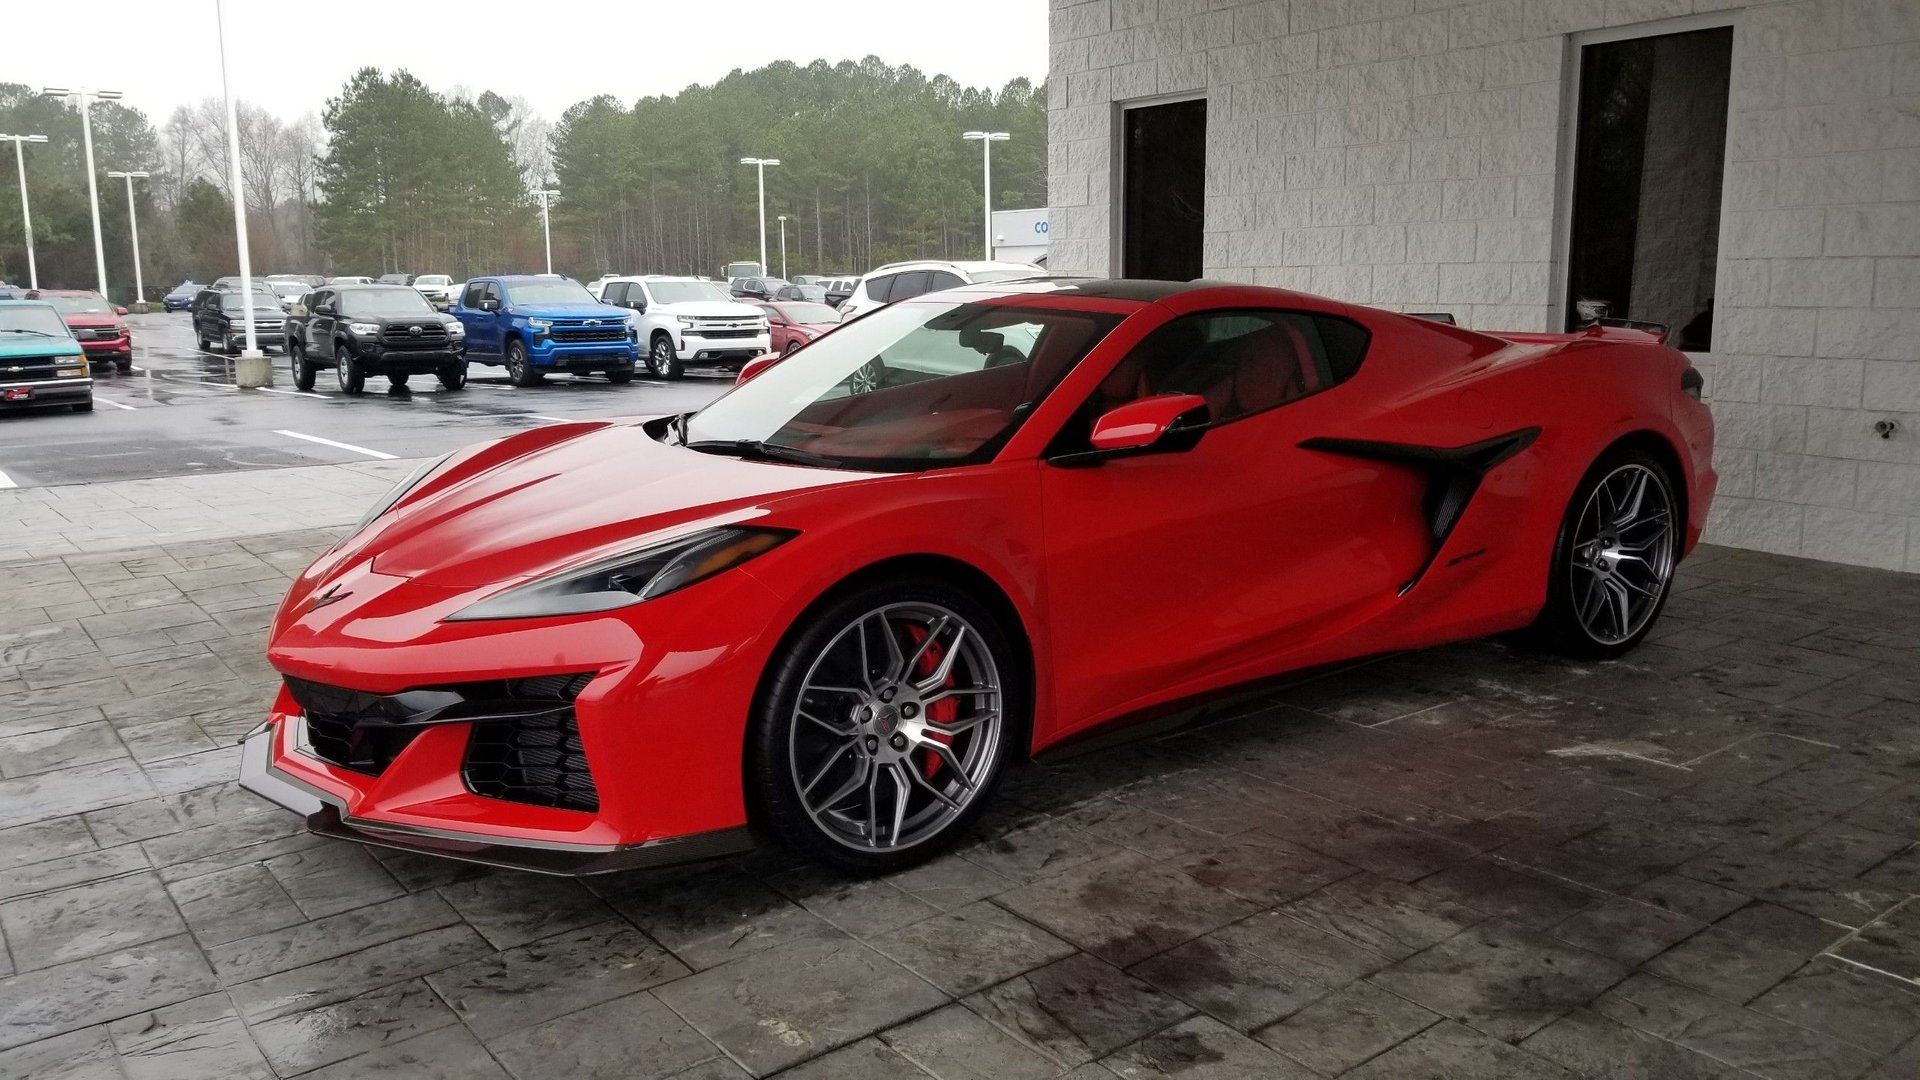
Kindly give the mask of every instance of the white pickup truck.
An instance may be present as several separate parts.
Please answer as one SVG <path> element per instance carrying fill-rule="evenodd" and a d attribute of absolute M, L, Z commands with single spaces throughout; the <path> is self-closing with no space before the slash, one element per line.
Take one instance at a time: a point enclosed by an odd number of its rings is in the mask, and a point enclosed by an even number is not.
<path fill-rule="evenodd" d="M 603 283 L 600 296 L 604 303 L 629 309 L 650 374 L 676 380 L 691 366 L 714 366 L 738 371 L 747 361 L 771 350 L 770 321 L 764 308 L 734 300 L 723 285 L 706 279 L 657 275 L 611 277 Z"/>
<path fill-rule="evenodd" d="M 449 307 L 453 299 L 452 289 L 453 281 L 449 275 L 427 274 L 417 276 L 412 283 L 414 288 L 422 294 L 435 308 L 443 310 Z"/>

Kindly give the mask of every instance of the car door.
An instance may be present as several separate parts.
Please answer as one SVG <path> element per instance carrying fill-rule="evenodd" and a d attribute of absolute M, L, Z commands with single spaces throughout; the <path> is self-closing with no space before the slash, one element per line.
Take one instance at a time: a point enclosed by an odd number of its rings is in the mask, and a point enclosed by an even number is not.
<path fill-rule="evenodd" d="M 1423 566 L 1432 540 L 1419 513 L 1420 483 L 1404 471 L 1300 447 L 1354 406 L 1349 384 L 1365 349 L 1365 334 L 1350 323 L 1319 329 L 1320 316 L 1271 311 L 1233 311 L 1184 315 L 1157 329 L 1118 362 L 1055 441 L 1051 454 L 1082 450 L 1093 418 L 1122 403 L 1160 393 L 1196 393 L 1208 400 L 1212 426 L 1189 450 L 1109 459 L 1093 465 L 1042 464 L 1048 621 L 1052 642 L 1056 714 L 1063 731 L 1282 670 L 1340 631 L 1394 606 L 1398 588 Z"/>
<path fill-rule="evenodd" d="M 308 317 L 304 328 L 303 343 L 309 353 L 318 359 L 329 361 L 334 360 L 335 328 L 337 324 L 338 291 L 333 289 L 321 289 L 309 297 Z"/>
<path fill-rule="evenodd" d="M 504 296 L 497 282 L 483 281 L 469 284 L 465 300 L 458 317 L 467 330 L 467 347 L 470 354 L 491 356 L 500 354 L 503 339 L 500 324 L 503 316 Z"/>

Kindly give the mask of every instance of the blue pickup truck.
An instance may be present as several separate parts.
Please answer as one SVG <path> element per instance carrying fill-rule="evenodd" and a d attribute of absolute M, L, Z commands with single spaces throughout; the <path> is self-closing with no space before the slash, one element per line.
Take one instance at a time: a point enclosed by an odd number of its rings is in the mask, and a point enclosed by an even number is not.
<path fill-rule="evenodd" d="M 470 279 L 448 311 L 465 327 L 466 355 L 469 362 L 504 365 L 514 386 L 534 386 L 550 373 L 602 373 L 617 385 L 630 382 L 642 355 L 627 310 L 600 303 L 577 281 L 554 275 L 482 277 Z"/>

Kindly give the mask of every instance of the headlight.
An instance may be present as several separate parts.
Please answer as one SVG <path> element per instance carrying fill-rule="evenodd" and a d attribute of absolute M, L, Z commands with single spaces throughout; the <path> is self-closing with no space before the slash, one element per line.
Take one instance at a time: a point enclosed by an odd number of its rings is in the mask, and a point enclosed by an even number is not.
<path fill-rule="evenodd" d="M 452 456 L 452 452 L 421 466 L 398 483 L 360 518 L 349 535 L 357 534 L 393 507 L 426 477 L 437 469 Z"/>
<path fill-rule="evenodd" d="M 690 328 L 696 325 L 696 318 L 685 316 L 676 316 L 677 321 L 683 328 Z"/>
<path fill-rule="evenodd" d="M 459 337 L 464 335 L 464 325 L 456 321 L 443 324 L 448 335 L 452 337 Z"/>
<path fill-rule="evenodd" d="M 545 617 L 592 613 L 625 607 L 678 590 L 750 560 L 796 535 L 786 530 L 732 526 L 714 528 L 571 569 L 491 596 L 447 617 L 452 621 Z"/>
<path fill-rule="evenodd" d="M 377 324 L 365 323 L 350 323 L 349 328 L 352 333 L 361 336 L 373 336 L 379 333 L 380 328 Z"/>
<path fill-rule="evenodd" d="M 554 323 L 550 320 L 535 318 L 530 318 L 526 321 L 528 326 L 536 330 L 545 330 L 551 328 Z"/>

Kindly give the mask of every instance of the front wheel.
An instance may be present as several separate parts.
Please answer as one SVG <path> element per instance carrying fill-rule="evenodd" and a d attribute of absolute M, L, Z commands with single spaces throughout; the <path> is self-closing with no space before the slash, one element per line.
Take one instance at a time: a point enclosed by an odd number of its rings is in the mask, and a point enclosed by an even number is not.
<path fill-rule="evenodd" d="M 505 352 L 505 367 L 512 384 L 517 387 L 530 387 L 539 384 L 543 378 L 542 373 L 532 366 L 529 360 L 524 343 L 517 339 L 507 341 Z"/>
<path fill-rule="evenodd" d="M 683 366 L 676 353 L 671 337 L 666 334 L 658 334 L 652 339 L 647 360 L 647 368 L 652 375 L 669 379 L 679 379 L 683 374 Z"/>
<path fill-rule="evenodd" d="M 341 392 L 350 395 L 360 395 L 364 389 L 366 375 L 362 366 L 347 344 L 341 343 L 336 346 L 337 363 L 335 368 L 337 381 Z"/>
<path fill-rule="evenodd" d="M 923 861 L 951 845 L 982 812 L 1026 728 L 1030 695 L 1013 646 L 994 613 L 960 590 L 937 579 L 909 578 L 879 582 L 848 594 L 807 617 L 774 659 L 756 709 L 750 773 L 769 824 L 788 843 L 807 854 L 848 869 L 869 872 L 897 870 Z"/>
<path fill-rule="evenodd" d="M 1625 654 L 1646 636 L 1668 598 L 1679 557 L 1680 519 L 1673 478 L 1658 459 L 1637 450 L 1607 456 L 1592 468 L 1576 490 L 1558 535 L 1545 607 L 1533 627 L 1534 635 L 1559 652 L 1586 659 L 1613 659 Z"/>
<path fill-rule="evenodd" d="M 307 357 L 304 346 L 298 338 L 289 338 L 286 347 L 292 379 L 297 390 L 304 391 L 313 391 L 316 379 L 316 372 Z"/>

